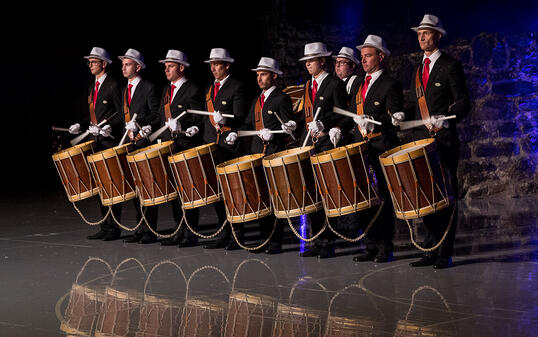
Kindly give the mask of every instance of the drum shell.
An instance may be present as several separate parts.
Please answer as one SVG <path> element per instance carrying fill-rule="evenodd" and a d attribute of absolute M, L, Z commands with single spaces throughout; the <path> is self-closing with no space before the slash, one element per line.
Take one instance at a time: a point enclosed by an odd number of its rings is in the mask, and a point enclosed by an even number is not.
<path fill-rule="evenodd" d="M 93 153 L 96 141 L 92 140 L 87 142 L 80 144 L 58 152 L 51 156 L 56 167 L 65 190 L 69 201 L 73 202 L 85 199 L 95 195 L 99 193 L 99 189 L 95 182 L 86 159 L 88 155 Z"/>
<path fill-rule="evenodd" d="M 144 295 L 144 301 L 140 310 L 140 316 L 138 330 L 135 337 L 169 337 L 176 336 L 176 332 L 178 331 L 180 324 L 181 313 L 183 305 L 181 302 L 155 296 L 151 295 Z"/>
<path fill-rule="evenodd" d="M 100 189 L 100 196 L 103 205 L 107 206 L 123 202 L 135 198 L 136 194 L 135 186 L 133 177 L 127 161 L 128 148 L 130 143 L 104 150 L 86 157 L 92 169 L 93 174 Z"/>
<path fill-rule="evenodd" d="M 325 212 L 328 217 L 332 217 L 344 215 L 370 208 L 380 203 L 370 168 L 368 153 L 368 147 L 366 142 L 361 142 L 340 147 L 316 154 L 310 158 L 324 204 Z"/>
<path fill-rule="evenodd" d="M 393 201 L 396 217 L 400 219 L 413 219 L 431 214 L 447 207 L 455 201 L 448 171 L 440 161 L 435 139 L 431 138 L 408 143 L 385 152 L 379 158 Z M 394 156 L 396 152 L 416 147 L 416 149 Z"/>
<path fill-rule="evenodd" d="M 323 335 L 322 326 L 322 318 L 319 312 L 305 308 L 279 303 L 277 307 L 277 312 L 273 328 L 273 337 L 279 336 L 310 337 L 320 337 Z"/>
<path fill-rule="evenodd" d="M 200 300 L 188 299 L 185 303 L 183 310 L 179 332 L 178 336 L 207 337 L 222 337 L 224 330 L 224 324 L 226 312 L 226 303 L 218 300 Z"/>
<path fill-rule="evenodd" d="M 274 317 L 276 311 L 277 299 L 272 297 L 235 291 L 231 291 L 229 300 L 228 312 L 225 329 L 225 337 L 257 337 L 270 336 L 271 334 Z"/>
<path fill-rule="evenodd" d="M 132 152 L 127 156 L 127 160 L 132 173 L 135 184 L 137 188 L 137 194 L 143 206 L 152 206 L 164 203 L 177 198 L 178 196 L 174 186 L 171 170 L 167 159 L 172 152 L 173 141 L 168 141 L 161 144 L 155 144 Z"/>
<path fill-rule="evenodd" d="M 217 165 L 217 172 L 227 212 L 227 217 L 229 222 L 234 223 L 246 222 L 264 217 L 270 215 L 272 212 L 269 192 L 263 171 L 262 162 L 263 154 L 256 154 L 236 158 Z"/>
<path fill-rule="evenodd" d="M 301 148 L 295 148 L 275 153 L 263 159 L 263 163 L 271 195 L 271 198 L 275 216 L 281 218 L 294 217 L 315 212 L 323 208 L 321 200 L 317 191 L 316 184 L 310 160 L 310 151 L 314 148 L 311 146 Z"/>
<path fill-rule="evenodd" d="M 89 336 L 94 328 L 94 325 L 105 300 L 104 289 L 99 290 L 76 284 L 73 284 L 66 310 L 65 316 L 60 325 L 60 330 L 70 335 L 76 335 Z"/>
<path fill-rule="evenodd" d="M 129 334 L 131 330 L 138 325 L 137 321 L 139 317 L 142 300 L 142 294 L 134 291 L 122 291 L 109 287 L 106 288 L 105 302 L 98 318 L 95 334 L 96 337 L 125 336 Z"/>
<path fill-rule="evenodd" d="M 170 156 L 168 159 L 175 182 L 175 185 L 185 209 L 195 208 L 213 203 L 220 200 L 222 196 L 218 183 L 216 170 L 215 166 L 220 163 L 216 143 L 211 143 L 183 151 Z"/>

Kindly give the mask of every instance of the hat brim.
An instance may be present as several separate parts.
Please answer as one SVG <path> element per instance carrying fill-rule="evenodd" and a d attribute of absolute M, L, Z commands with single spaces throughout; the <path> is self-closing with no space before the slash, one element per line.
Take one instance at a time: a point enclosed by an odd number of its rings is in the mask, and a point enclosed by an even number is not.
<path fill-rule="evenodd" d="M 166 58 L 168 59 L 160 60 L 159 59 L 159 63 L 163 63 L 170 62 L 181 64 L 185 66 L 185 67 L 189 67 L 191 65 L 187 62 L 185 62 L 181 60 L 175 59 L 174 59 Z"/>
<path fill-rule="evenodd" d="M 142 69 L 145 69 L 146 67 L 146 65 L 141 61 L 135 58 L 128 56 L 118 56 L 119 59 L 122 60 L 126 58 L 130 59 L 134 61 L 140 65 Z"/>
<path fill-rule="evenodd" d="M 109 64 L 113 63 L 112 62 L 112 60 L 105 57 L 100 56 L 96 55 L 87 55 L 89 56 L 84 56 L 85 59 L 89 60 L 91 58 L 96 58 L 106 62 Z"/>
<path fill-rule="evenodd" d="M 251 70 L 255 72 L 260 71 L 265 71 L 272 72 L 278 75 L 282 75 L 284 73 L 281 71 L 273 68 L 269 68 L 257 67 L 259 68 L 251 69 Z"/>
<path fill-rule="evenodd" d="M 219 62 L 224 62 L 233 63 L 234 61 L 234 59 L 232 58 L 216 58 L 212 59 L 204 61 L 204 63 Z"/>
<path fill-rule="evenodd" d="M 306 56 L 298 60 L 301 61 L 305 61 L 310 59 L 322 57 L 326 57 L 331 56 L 332 52 L 326 52 L 324 53 L 314 54 Z"/>
<path fill-rule="evenodd" d="M 424 26 L 412 27 L 411 29 L 416 32 L 421 29 L 428 29 L 437 31 L 443 35 L 441 36 L 446 36 L 447 34 L 447 33 L 443 28 L 431 26 L 423 25 Z"/>
<path fill-rule="evenodd" d="M 335 55 L 331 56 L 335 59 L 338 58 L 344 58 L 348 59 L 358 65 L 360 62 L 359 60 L 350 56 L 341 54 L 337 54 L 339 55 Z"/>
<path fill-rule="evenodd" d="M 380 46 L 379 46 L 372 44 L 363 44 L 355 47 L 360 51 L 362 48 L 366 47 L 370 47 L 375 48 L 383 52 L 385 55 L 390 56 L 390 51 L 387 49 Z"/>

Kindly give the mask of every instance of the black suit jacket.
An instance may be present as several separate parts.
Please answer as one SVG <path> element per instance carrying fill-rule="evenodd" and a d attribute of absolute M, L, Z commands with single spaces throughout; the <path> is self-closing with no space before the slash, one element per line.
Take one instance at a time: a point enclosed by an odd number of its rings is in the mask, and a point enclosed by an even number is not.
<path fill-rule="evenodd" d="M 173 119 L 188 109 L 202 110 L 204 106 L 204 97 L 201 88 L 192 81 L 188 80 L 179 88 L 171 103 L 169 108 Z M 203 121 L 202 116 L 188 113 L 178 120 L 183 131 L 192 126 L 197 126 L 199 129 L 199 133 L 192 137 L 188 137 L 181 133 L 172 135 L 169 129 L 163 132 L 160 137 L 163 141 L 174 140 L 176 146 L 175 151 L 185 150 L 195 146 L 201 145 L 202 139 L 201 134 Z M 170 83 L 163 90 L 159 112 L 161 119 L 160 126 L 164 126 L 166 121 L 164 106 L 168 102 L 170 91 Z"/>
<path fill-rule="evenodd" d="M 456 119 L 449 120 L 449 128 L 442 128 L 437 134 L 435 138 L 442 146 L 451 147 L 459 147 L 460 143 L 458 137 L 456 127 L 456 123 L 460 121 L 469 113 L 471 106 L 462 65 L 460 62 L 446 54 L 442 53 L 435 63 L 433 68 L 431 69 L 425 93 L 426 102 L 431 116 L 436 115 L 456 115 Z M 406 109 L 414 119 L 421 120 L 421 116 L 415 91 L 415 75 L 418 68 L 420 72 L 420 79 L 422 82 L 422 64 L 419 64 L 413 73 L 409 101 L 412 105 Z M 431 137 L 426 127 L 422 126 L 414 129 L 414 138 L 418 140 Z"/>
<path fill-rule="evenodd" d="M 388 75 L 387 71 L 384 71 L 374 82 L 371 86 L 365 99 L 363 106 L 364 114 L 372 117 L 377 121 L 381 122 L 382 126 L 376 125 L 373 131 L 375 133 L 381 132 L 381 135 L 370 140 L 369 144 L 380 152 L 386 151 L 400 144 L 397 134 L 397 129 L 392 124 L 392 119 L 388 112 L 393 113 L 403 111 L 403 104 L 404 100 L 402 86 L 400 82 Z M 356 124 L 352 118 L 345 118 L 340 125 L 343 132 L 352 131 L 354 142 L 359 142 L 364 140 Z M 356 112 L 357 108 L 356 96 L 360 86 L 364 82 L 364 78 L 358 81 L 360 82 L 352 93 L 350 108 L 350 112 Z"/>
<path fill-rule="evenodd" d="M 131 119 L 136 112 L 137 116 L 136 121 L 142 127 L 147 125 L 151 125 L 152 131 L 156 131 L 160 125 L 159 106 L 159 99 L 157 95 L 155 86 L 150 80 L 141 79 L 137 86 L 131 99 L 131 103 L 129 107 L 129 111 Z M 149 139 L 141 139 L 135 143 L 137 147 L 143 147 L 149 145 Z M 123 93 L 127 92 L 127 85 L 124 89 Z M 123 121 L 125 126 L 125 118 Z"/>
<path fill-rule="evenodd" d="M 269 114 L 268 111 L 276 112 L 281 119 L 286 122 L 292 119 L 293 113 L 293 108 L 290 96 L 289 96 L 277 88 L 265 99 L 265 102 L 262 111 L 263 123 L 265 128 L 272 130 L 282 130 L 280 122 L 274 114 Z M 284 150 L 286 145 L 285 140 L 287 136 L 286 134 L 273 134 L 273 138 L 268 145 L 265 154 L 267 155 Z M 260 97 L 257 97 L 252 104 L 248 115 L 243 126 L 238 129 L 242 130 L 255 130 L 256 125 L 255 120 L 255 106 Z M 261 138 L 257 136 L 253 136 L 251 139 L 251 153 L 254 154 L 263 152 L 263 142 Z"/>
<path fill-rule="evenodd" d="M 250 101 L 248 97 L 246 86 L 240 81 L 230 75 L 224 84 L 220 88 L 214 100 L 213 93 L 214 86 L 213 84 L 205 91 L 204 96 L 209 89 L 211 92 L 211 98 L 215 111 L 219 111 L 223 114 L 233 114 L 235 118 L 227 118 L 224 126 L 232 128 L 238 128 L 243 124 L 248 111 Z M 203 129 L 203 139 L 204 143 L 216 142 L 216 131 L 210 121 L 209 116 L 203 116 L 204 125 Z M 233 145 L 229 145 L 224 142 L 228 132 L 224 132 L 220 137 L 218 146 L 226 152 L 222 155 L 223 160 L 228 160 L 230 156 L 234 156 L 233 152 L 237 152 L 239 142 Z M 205 109 L 208 110 L 207 104 L 205 104 Z"/>
<path fill-rule="evenodd" d="M 317 91 L 315 99 L 313 103 L 313 115 L 314 117 L 319 106 L 321 108 L 320 113 L 317 119 L 323 123 L 325 135 L 321 136 L 316 144 L 316 151 L 325 151 L 333 147 L 328 134 L 331 128 L 339 125 L 342 116 L 333 112 L 333 107 L 335 106 L 343 109 L 347 109 L 347 93 L 343 81 L 330 73 L 322 82 Z M 301 139 L 300 144 L 302 145 L 308 132 L 308 126 L 305 122 L 304 110 L 300 114 L 297 120 L 297 128 L 301 133 Z M 304 90 L 308 90 L 309 96 L 312 97 L 312 91 L 309 87 Z M 312 140 L 308 139 L 307 145 L 312 145 Z"/>
<path fill-rule="evenodd" d="M 351 101 L 353 93 L 356 93 L 361 83 L 360 76 L 354 74 L 350 76 L 344 81 L 344 86 L 346 89 L 346 93 L 347 91 L 347 86 L 352 79 L 353 83 L 351 85 L 350 91 L 347 95 L 348 99 L 347 101 L 348 107 L 351 103 Z"/>

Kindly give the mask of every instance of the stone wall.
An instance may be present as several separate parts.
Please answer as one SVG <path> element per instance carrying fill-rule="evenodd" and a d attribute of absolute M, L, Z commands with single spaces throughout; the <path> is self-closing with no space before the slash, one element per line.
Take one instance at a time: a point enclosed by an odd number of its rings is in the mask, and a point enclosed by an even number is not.
<path fill-rule="evenodd" d="M 511 197 L 535 195 L 538 189 L 537 168 L 538 158 L 538 50 L 536 33 L 526 33 L 516 36 L 504 37 L 494 33 L 482 33 L 469 40 L 459 39 L 452 42 L 450 46 L 442 45 L 442 50 L 462 61 L 472 102 L 472 111 L 458 126 L 462 147 L 458 174 L 460 179 L 460 197 L 471 198 L 492 195 Z M 271 37 L 275 43 L 266 52 L 281 61 L 285 75 L 283 79 L 285 85 L 304 83 L 307 74 L 302 64 L 297 61 L 302 55 L 305 42 L 323 41 L 331 51 L 336 52 L 343 46 L 354 47 L 364 40 L 363 28 L 345 28 L 308 23 L 299 27 L 282 21 Z M 421 53 L 396 54 L 398 50 L 409 50 L 409 39 L 403 38 L 390 43 L 393 53 L 388 62 L 388 68 L 392 75 L 401 80 L 407 94 L 414 66 L 421 58 Z M 400 137 L 405 141 L 409 139 L 409 135 L 401 132 Z"/>

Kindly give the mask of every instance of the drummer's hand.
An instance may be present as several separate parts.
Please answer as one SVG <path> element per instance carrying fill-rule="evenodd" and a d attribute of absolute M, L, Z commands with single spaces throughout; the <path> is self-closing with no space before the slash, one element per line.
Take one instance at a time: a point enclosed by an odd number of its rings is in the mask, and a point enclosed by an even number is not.
<path fill-rule="evenodd" d="M 239 135 L 235 132 L 230 132 L 226 138 L 225 141 L 226 144 L 230 145 L 234 145 L 236 140 L 237 140 L 238 136 Z"/>
<path fill-rule="evenodd" d="M 89 133 L 94 136 L 98 136 L 100 132 L 100 128 L 92 124 L 91 124 L 88 129 Z"/>
<path fill-rule="evenodd" d="M 373 118 L 367 115 L 356 115 L 358 116 L 354 117 L 354 122 L 359 125 L 360 128 L 364 130 L 366 130 L 370 132 L 374 130 L 375 124 L 374 124 L 368 121 L 371 120 L 373 120 Z"/>
<path fill-rule="evenodd" d="M 434 115 L 430 117 L 430 121 L 433 126 L 437 128 L 447 128 L 449 127 L 449 123 L 448 120 L 438 120 L 445 117 L 445 115 Z"/>
<path fill-rule="evenodd" d="M 146 138 L 150 135 L 152 131 L 152 127 L 149 125 L 145 125 L 147 126 L 143 126 L 139 132 L 139 135 L 144 138 Z"/>
<path fill-rule="evenodd" d="M 342 132 L 341 132 L 340 128 L 336 127 L 329 129 L 329 137 L 334 146 L 338 143 L 341 138 L 341 136 Z"/>
<path fill-rule="evenodd" d="M 323 123 L 321 121 L 317 120 L 315 121 L 313 121 L 308 124 L 308 128 L 311 132 L 314 135 L 319 133 L 323 131 L 324 127 Z"/>
<path fill-rule="evenodd" d="M 180 131 L 181 130 L 181 126 L 179 122 L 173 118 L 169 118 L 165 123 L 165 125 L 169 128 L 172 133 L 176 133 Z"/>
<path fill-rule="evenodd" d="M 225 119 L 219 111 L 215 111 L 213 114 L 213 118 L 216 123 L 219 124 L 224 125 L 226 122 L 226 117 Z"/>
<path fill-rule="evenodd" d="M 107 124 L 108 125 L 103 126 L 100 131 L 99 134 L 104 137 L 111 137 L 112 130 L 111 126 Z"/>
<path fill-rule="evenodd" d="M 185 135 L 188 137 L 192 137 L 198 133 L 199 132 L 199 128 L 195 126 L 190 126 L 192 127 L 187 128 L 186 132 L 185 130 Z"/>
<path fill-rule="evenodd" d="M 281 125 L 282 130 L 287 134 L 290 134 L 294 132 L 297 126 L 295 121 L 291 120 Z"/>
<path fill-rule="evenodd" d="M 273 135 L 268 128 L 264 128 L 260 130 L 260 134 L 259 135 L 262 140 L 267 142 L 272 140 L 273 139 Z"/>
<path fill-rule="evenodd" d="M 72 125 L 69 127 L 69 133 L 73 134 L 77 134 L 80 133 L 80 125 L 81 124 L 77 123 Z"/>
<path fill-rule="evenodd" d="M 392 114 L 392 123 L 394 126 L 398 126 L 402 120 L 403 121 L 405 119 L 405 115 L 404 112 L 394 112 L 396 113 Z"/>
<path fill-rule="evenodd" d="M 127 122 L 125 126 L 125 130 L 126 129 L 133 132 L 134 133 L 138 131 L 138 127 L 135 121 L 134 120 L 130 120 L 132 121 Z"/>

